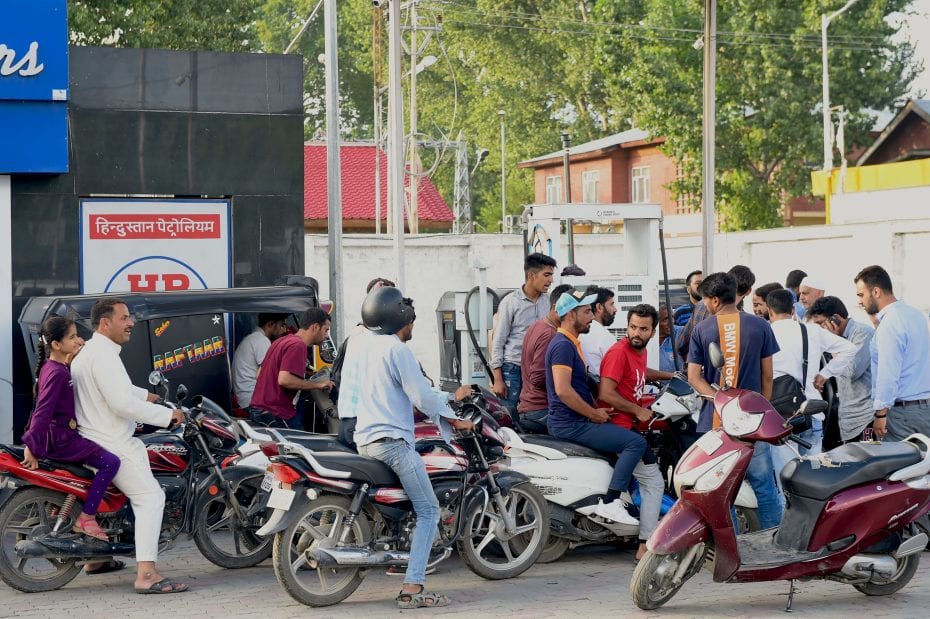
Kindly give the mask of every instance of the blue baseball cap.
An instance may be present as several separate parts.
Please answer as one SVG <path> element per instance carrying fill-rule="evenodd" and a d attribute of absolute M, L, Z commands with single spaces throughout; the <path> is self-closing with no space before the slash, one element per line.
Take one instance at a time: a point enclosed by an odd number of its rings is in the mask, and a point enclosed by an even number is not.
<path fill-rule="evenodd" d="M 585 296 L 585 293 L 576 289 L 573 289 L 562 294 L 556 304 L 556 312 L 560 318 L 569 312 L 579 307 L 586 305 L 590 305 L 596 301 L 597 297 L 596 293 Z"/>

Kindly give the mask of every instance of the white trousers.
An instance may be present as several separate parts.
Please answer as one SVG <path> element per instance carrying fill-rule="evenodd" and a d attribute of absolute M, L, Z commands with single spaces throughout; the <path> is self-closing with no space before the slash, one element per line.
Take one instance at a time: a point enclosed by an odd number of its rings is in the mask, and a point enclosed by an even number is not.
<path fill-rule="evenodd" d="M 639 538 L 646 541 L 657 527 L 660 515 L 662 501 L 664 493 L 664 480 L 657 464 L 644 464 L 641 460 L 634 469 L 632 474 L 639 484 L 641 501 L 640 506 L 640 525 Z"/>
<path fill-rule="evenodd" d="M 128 497 L 135 517 L 135 546 L 137 562 L 147 561 L 156 562 L 158 552 L 158 542 L 162 523 L 165 501 L 165 494 L 151 471 L 145 446 L 139 439 L 133 438 L 127 443 L 103 445 L 106 449 L 118 456 L 121 462 L 119 470 L 113 481 L 114 485 Z"/>

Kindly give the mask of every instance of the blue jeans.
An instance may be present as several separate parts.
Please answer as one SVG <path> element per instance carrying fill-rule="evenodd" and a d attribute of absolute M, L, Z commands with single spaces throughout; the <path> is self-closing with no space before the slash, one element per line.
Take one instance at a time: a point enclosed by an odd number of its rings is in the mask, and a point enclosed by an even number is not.
<path fill-rule="evenodd" d="M 822 452 L 823 432 L 823 421 L 816 418 L 811 418 L 811 428 L 799 434 L 798 437 L 812 444 L 810 449 L 794 445 L 802 456 L 814 456 Z M 791 446 L 785 445 L 772 446 L 772 458 L 774 467 L 776 483 L 780 492 L 783 491 L 780 475 L 782 470 L 790 461 L 796 457 L 795 453 Z"/>
<path fill-rule="evenodd" d="M 296 416 L 286 420 L 270 412 L 256 407 L 250 406 L 248 410 L 250 419 L 255 423 L 264 427 L 281 428 L 287 428 L 300 430 L 304 430 L 303 417 L 302 413 L 298 408 Z"/>
<path fill-rule="evenodd" d="M 783 496 L 778 490 L 775 480 L 775 472 L 772 455 L 771 445 L 760 441 L 756 443 L 753 455 L 749 465 L 746 477 L 754 492 L 758 503 L 758 514 L 762 530 L 778 526 L 781 521 L 785 505 Z"/>
<path fill-rule="evenodd" d="M 440 512 L 438 501 L 426 471 L 425 464 L 412 446 L 402 439 L 382 439 L 384 440 L 357 447 L 360 454 L 377 459 L 389 466 L 397 475 L 416 512 L 417 519 L 411 541 L 410 557 L 403 583 L 423 585 L 425 581 L 425 573 L 431 550 L 436 535 Z"/>
<path fill-rule="evenodd" d="M 628 491 L 633 471 L 647 450 L 647 444 L 642 435 L 609 422 L 601 424 L 585 421 L 578 421 L 567 427 L 549 427 L 550 434 L 558 438 L 575 442 L 600 451 L 617 453 L 618 457 L 608 489 L 620 492 Z"/>
<path fill-rule="evenodd" d="M 507 396 L 504 402 L 512 411 L 516 411 L 522 386 L 522 377 L 520 365 L 508 362 L 504 362 L 501 367 L 503 379 L 507 388 Z"/>

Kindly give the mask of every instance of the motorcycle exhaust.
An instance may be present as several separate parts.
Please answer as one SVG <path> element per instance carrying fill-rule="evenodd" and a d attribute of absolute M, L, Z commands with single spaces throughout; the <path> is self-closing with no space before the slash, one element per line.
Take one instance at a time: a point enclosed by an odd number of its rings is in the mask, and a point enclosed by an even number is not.
<path fill-rule="evenodd" d="M 101 540 L 89 541 L 75 537 L 67 538 L 45 537 L 35 539 L 23 540 L 15 545 L 14 550 L 19 557 L 28 558 L 43 558 L 52 559 L 101 557 L 118 556 L 129 556 L 134 554 L 135 548 L 134 544 L 111 542 L 105 542 Z"/>
<path fill-rule="evenodd" d="M 406 565 L 409 561 L 409 552 L 401 551 L 374 551 L 369 548 L 353 547 L 343 548 L 315 548 L 308 551 L 309 564 L 312 569 L 337 566 L 344 567 L 374 567 L 394 565 Z M 435 557 L 429 562 L 427 567 L 431 567 L 451 556 L 452 548 L 445 548 L 441 554 Z"/>
<path fill-rule="evenodd" d="M 876 583 L 888 582 L 894 575 L 898 568 L 897 561 L 892 556 L 883 555 L 858 554 L 851 557 L 840 570 L 842 574 L 849 577 L 859 579 L 866 579 Z"/>
<path fill-rule="evenodd" d="M 315 548 L 308 551 L 310 567 L 314 569 L 325 567 L 345 566 L 362 567 L 368 567 L 398 565 L 406 565 L 409 560 L 409 552 L 393 551 L 374 551 L 368 548 L 354 547 L 344 548 Z"/>

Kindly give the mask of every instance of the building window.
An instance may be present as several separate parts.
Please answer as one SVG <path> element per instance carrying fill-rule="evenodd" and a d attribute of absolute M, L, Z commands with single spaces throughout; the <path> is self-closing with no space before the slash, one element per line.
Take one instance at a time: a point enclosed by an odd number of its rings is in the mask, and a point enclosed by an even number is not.
<path fill-rule="evenodd" d="M 546 176 L 546 203 L 551 204 L 562 203 L 562 176 Z"/>
<path fill-rule="evenodd" d="M 592 171 L 586 171 L 582 173 L 582 183 L 583 203 L 592 204 L 598 202 L 599 170 L 594 170 Z"/>
<path fill-rule="evenodd" d="M 649 180 L 649 167 L 634 167 L 632 170 L 632 203 L 646 203 L 650 201 Z"/>

